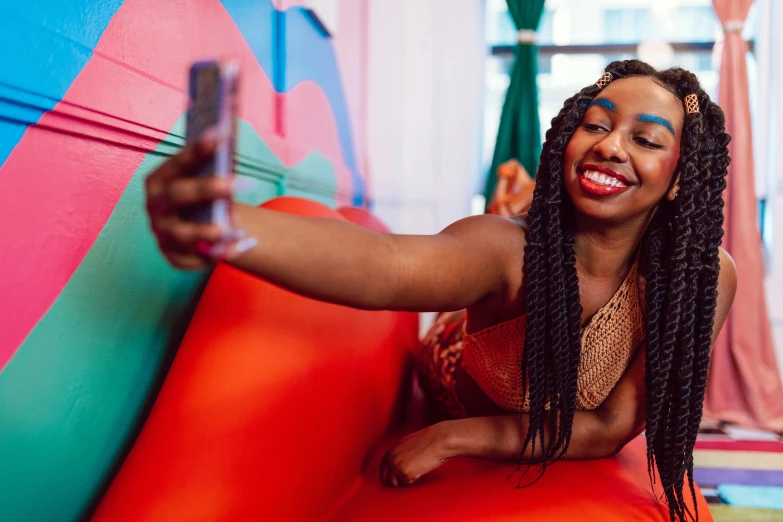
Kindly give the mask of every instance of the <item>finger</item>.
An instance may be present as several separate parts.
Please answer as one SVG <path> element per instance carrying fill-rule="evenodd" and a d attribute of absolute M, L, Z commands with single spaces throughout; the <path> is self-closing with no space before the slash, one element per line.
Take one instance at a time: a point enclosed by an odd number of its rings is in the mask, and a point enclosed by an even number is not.
<path fill-rule="evenodd" d="M 166 182 L 191 171 L 214 153 L 217 141 L 213 132 L 208 132 L 204 138 L 189 143 L 178 153 L 167 160 L 148 176 L 145 182 L 148 199 L 154 199 L 164 192 Z"/>
<path fill-rule="evenodd" d="M 174 180 L 167 184 L 165 190 L 165 199 L 167 204 L 173 207 L 179 207 L 201 203 L 211 202 L 220 199 L 232 197 L 232 180 L 223 178 L 182 178 Z"/>
<path fill-rule="evenodd" d="M 182 171 L 189 171 L 199 166 L 202 162 L 210 157 L 214 154 L 218 141 L 218 132 L 214 129 L 208 129 L 197 139 L 187 144 L 179 153 L 172 157 L 168 164 L 171 169 Z M 163 176 L 169 174 L 169 171 L 164 171 Z"/>
<path fill-rule="evenodd" d="M 379 468 L 380 476 L 382 482 L 388 484 L 387 480 L 389 467 L 388 462 L 388 455 L 389 457 L 388 450 L 383 456 L 380 462 Z"/>
<path fill-rule="evenodd" d="M 407 475 L 400 475 L 398 478 L 399 485 L 402 486 L 409 486 L 413 484 L 417 479 L 417 477 L 411 477 Z"/>
<path fill-rule="evenodd" d="M 157 220 L 153 227 L 161 242 L 165 250 L 172 249 L 182 253 L 192 253 L 196 251 L 195 245 L 200 242 L 204 242 L 212 244 L 224 239 L 225 233 L 218 225 L 211 223 L 199 224 L 180 219 L 178 216 L 169 216 L 164 218 Z"/>
<path fill-rule="evenodd" d="M 174 251 L 167 251 L 165 255 L 170 264 L 171 264 L 177 268 L 184 270 L 194 270 L 202 268 L 208 264 L 201 256 L 189 254 L 184 254 Z"/>
<path fill-rule="evenodd" d="M 164 162 L 148 176 L 146 181 L 148 190 L 153 189 L 169 180 L 180 176 L 187 172 L 191 171 L 214 153 L 215 146 L 214 142 L 204 142 L 200 140 L 188 144 L 179 152 Z"/>

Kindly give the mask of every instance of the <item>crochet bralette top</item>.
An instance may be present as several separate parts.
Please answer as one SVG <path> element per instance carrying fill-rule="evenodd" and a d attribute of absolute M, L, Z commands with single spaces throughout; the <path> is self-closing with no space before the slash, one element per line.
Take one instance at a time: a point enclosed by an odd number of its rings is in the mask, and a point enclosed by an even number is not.
<path fill-rule="evenodd" d="M 638 296 L 638 263 L 635 263 L 619 289 L 607 304 L 603 306 L 581 330 L 581 357 L 578 373 L 578 386 L 576 404 L 578 410 L 591 410 L 597 408 L 607 397 L 627 368 L 631 359 L 644 337 L 643 319 Z M 463 367 L 489 398 L 501 408 L 510 411 L 524 412 L 529 411 L 529 398 L 526 389 L 523 401 L 521 367 L 524 348 L 526 325 L 526 314 L 486 328 L 471 334 L 465 333 L 463 340 Z"/>

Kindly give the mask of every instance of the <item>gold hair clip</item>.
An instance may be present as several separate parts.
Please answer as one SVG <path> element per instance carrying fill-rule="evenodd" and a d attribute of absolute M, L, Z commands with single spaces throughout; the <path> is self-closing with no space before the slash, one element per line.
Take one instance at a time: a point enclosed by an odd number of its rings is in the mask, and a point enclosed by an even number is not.
<path fill-rule="evenodd" d="M 613 80 L 613 76 L 610 72 L 605 72 L 599 79 L 596 83 L 595 85 L 602 89 L 607 85 Z"/>
<path fill-rule="evenodd" d="M 697 113 L 696 114 L 700 113 L 698 98 L 696 94 L 690 94 L 684 97 L 684 101 L 686 115 L 687 114 Z"/>

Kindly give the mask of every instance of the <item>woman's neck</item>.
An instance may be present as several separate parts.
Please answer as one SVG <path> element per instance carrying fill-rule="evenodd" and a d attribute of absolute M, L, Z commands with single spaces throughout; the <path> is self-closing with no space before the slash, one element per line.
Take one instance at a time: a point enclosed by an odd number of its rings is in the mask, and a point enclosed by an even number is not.
<path fill-rule="evenodd" d="M 647 220 L 641 223 L 633 224 L 627 223 L 621 226 L 614 227 L 603 224 L 592 225 L 584 220 L 577 219 L 575 235 L 575 250 L 578 268 L 581 273 L 597 279 L 609 279 L 616 278 L 621 274 L 626 274 L 635 260 L 639 245 L 647 224 Z"/>

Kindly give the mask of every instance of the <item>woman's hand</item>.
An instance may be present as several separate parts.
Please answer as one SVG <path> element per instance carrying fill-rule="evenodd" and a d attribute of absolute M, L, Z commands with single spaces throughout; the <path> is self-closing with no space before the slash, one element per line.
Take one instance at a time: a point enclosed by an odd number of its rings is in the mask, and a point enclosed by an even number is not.
<path fill-rule="evenodd" d="M 188 175 L 213 155 L 219 138 L 214 132 L 207 132 L 202 138 L 189 144 L 176 155 L 166 161 L 147 177 L 146 184 L 147 208 L 152 228 L 162 252 L 172 265 L 184 269 L 198 269 L 211 265 L 215 260 L 231 258 L 251 248 L 255 243 L 253 239 L 243 237 L 243 232 L 233 229 L 225 230 L 215 224 L 191 222 L 180 217 L 182 209 L 193 204 L 212 202 L 222 199 L 230 200 L 237 184 L 226 178 L 195 178 Z"/>
<path fill-rule="evenodd" d="M 380 478 L 383 483 L 393 487 L 409 485 L 440 466 L 452 456 L 448 449 L 449 434 L 447 429 L 448 423 L 438 423 L 411 434 L 399 440 L 383 457 L 380 468 Z"/>

